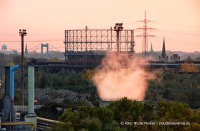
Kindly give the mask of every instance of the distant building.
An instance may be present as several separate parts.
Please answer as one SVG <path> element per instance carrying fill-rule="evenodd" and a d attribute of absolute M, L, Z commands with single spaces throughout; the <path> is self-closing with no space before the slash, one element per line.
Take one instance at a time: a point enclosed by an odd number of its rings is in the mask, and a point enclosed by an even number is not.
<path fill-rule="evenodd" d="M 102 101 L 104 100 L 100 101 L 100 107 L 104 107 L 108 106 L 111 102 L 112 101 Z"/>
<path fill-rule="evenodd" d="M 17 50 L 12 50 L 12 54 L 16 54 L 14 55 L 18 54 Z"/>
<path fill-rule="evenodd" d="M 168 61 L 168 56 L 166 55 L 165 42 L 165 38 L 163 38 L 163 42 L 162 53 L 160 57 L 159 55 L 159 60 L 162 61 Z"/>
<path fill-rule="evenodd" d="M 173 54 L 171 57 L 171 61 L 177 62 L 175 61 L 180 61 L 180 56 L 177 54 Z"/>
<path fill-rule="evenodd" d="M 192 56 L 188 56 L 187 58 L 182 61 L 184 61 L 190 63 L 192 63 L 194 60 L 190 57 Z"/>
<path fill-rule="evenodd" d="M 7 50 L 7 46 L 8 45 L 4 44 L 2 46 L 2 52 L 6 52 Z"/>

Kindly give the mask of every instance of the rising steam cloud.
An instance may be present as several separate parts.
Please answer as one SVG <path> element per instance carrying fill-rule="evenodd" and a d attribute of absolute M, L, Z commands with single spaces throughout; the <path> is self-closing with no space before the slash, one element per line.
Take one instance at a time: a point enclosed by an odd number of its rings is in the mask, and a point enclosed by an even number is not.
<path fill-rule="evenodd" d="M 137 58 L 134 58 L 127 54 L 120 54 L 114 53 L 116 54 L 107 54 L 105 58 L 103 60 L 100 67 L 99 66 L 93 78 L 94 83 L 97 87 L 98 93 L 101 99 L 103 100 L 107 100 L 111 101 L 114 100 L 118 100 L 124 97 L 126 97 L 133 100 L 137 100 L 139 101 L 144 99 L 145 95 L 148 85 L 148 80 L 153 79 L 154 79 L 154 75 L 151 73 L 145 70 L 145 61 L 141 59 Z"/>

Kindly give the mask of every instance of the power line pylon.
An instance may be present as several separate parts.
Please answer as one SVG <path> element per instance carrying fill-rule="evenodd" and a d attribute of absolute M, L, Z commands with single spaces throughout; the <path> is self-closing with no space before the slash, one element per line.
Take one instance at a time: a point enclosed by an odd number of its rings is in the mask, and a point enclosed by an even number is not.
<path fill-rule="evenodd" d="M 145 12 L 145 16 L 144 20 L 140 20 L 136 22 L 143 22 L 144 23 L 143 27 L 137 28 L 135 29 L 138 30 L 143 30 L 143 34 L 137 35 L 135 36 L 138 37 L 143 37 L 142 50 L 142 54 L 145 58 L 147 56 L 148 48 L 148 37 L 155 37 L 155 35 L 149 34 L 146 32 L 149 30 L 154 30 L 156 29 L 147 26 L 147 23 L 150 22 L 155 22 L 147 19 L 146 18 L 146 10 Z"/>

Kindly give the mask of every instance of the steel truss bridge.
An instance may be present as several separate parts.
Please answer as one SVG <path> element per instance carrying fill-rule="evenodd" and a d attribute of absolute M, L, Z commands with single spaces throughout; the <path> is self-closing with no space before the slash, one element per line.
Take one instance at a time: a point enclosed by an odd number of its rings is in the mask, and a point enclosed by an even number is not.
<path fill-rule="evenodd" d="M 69 30 L 65 30 L 65 42 L 64 40 L 65 48 L 65 54 L 64 52 L 65 57 L 65 61 L 68 65 L 72 66 L 73 65 L 92 66 L 100 64 L 101 61 L 107 52 L 112 52 L 129 53 L 133 54 L 134 52 L 134 30 L 122 30 L 118 31 L 111 29 L 113 28 L 107 29 L 89 29 L 88 30 L 87 25 L 85 29 Z"/>

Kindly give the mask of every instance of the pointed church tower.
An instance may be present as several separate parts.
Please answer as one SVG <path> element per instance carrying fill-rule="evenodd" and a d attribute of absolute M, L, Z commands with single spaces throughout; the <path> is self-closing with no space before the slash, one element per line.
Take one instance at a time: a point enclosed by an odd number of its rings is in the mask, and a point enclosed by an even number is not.
<path fill-rule="evenodd" d="M 165 37 L 163 38 L 163 42 L 162 53 L 160 57 L 159 55 L 159 60 L 162 61 L 166 62 L 167 60 L 168 62 L 168 56 L 166 55 L 165 42 Z"/>
<path fill-rule="evenodd" d="M 26 43 L 25 52 L 25 56 L 27 57 L 28 56 L 28 52 L 27 45 Z"/>
<path fill-rule="evenodd" d="M 151 44 L 150 53 L 154 53 L 153 52 L 152 42 Z"/>
<path fill-rule="evenodd" d="M 166 54 L 165 45 L 165 36 L 163 39 L 163 45 L 161 57 L 164 59 L 166 58 Z"/>

